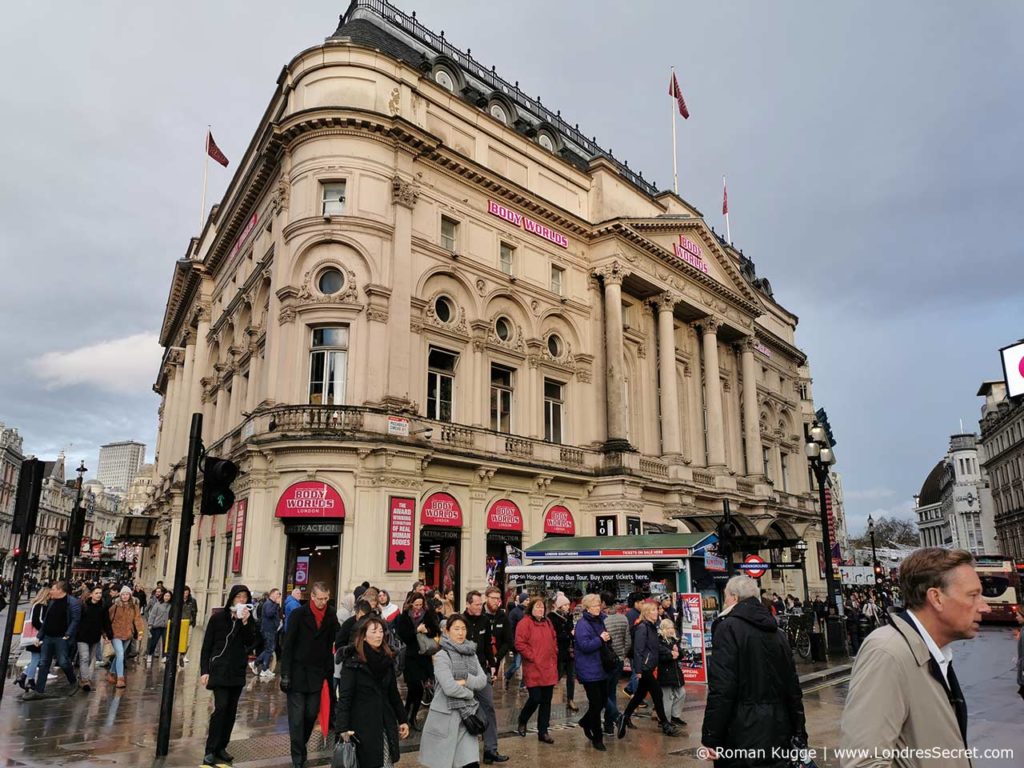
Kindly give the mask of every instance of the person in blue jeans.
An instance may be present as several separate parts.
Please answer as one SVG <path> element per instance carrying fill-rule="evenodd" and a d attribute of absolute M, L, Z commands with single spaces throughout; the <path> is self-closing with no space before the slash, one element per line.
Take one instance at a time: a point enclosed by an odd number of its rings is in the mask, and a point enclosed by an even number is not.
<path fill-rule="evenodd" d="M 36 643 L 27 647 L 30 652 L 30 663 L 22 674 L 14 683 L 24 690 L 34 689 L 36 675 L 41 658 L 41 637 L 46 607 L 50 597 L 50 589 L 47 585 L 40 588 L 30 607 L 30 615 L 27 621 L 31 624 L 36 633 Z"/>
<path fill-rule="evenodd" d="M 71 687 L 70 694 L 74 694 L 78 689 L 74 667 L 71 662 L 71 649 L 74 645 L 81 614 L 81 605 L 78 599 L 68 594 L 66 582 L 60 579 L 51 586 L 50 595 L 43 624 L 40 666 L 37 671 L 35 691 L 26 691 L 24 699 L 39 697 L 44 693 L 50 668 L 55 657 L 59 666 L 64 672 Z"/>
<path fill-rule="evenodd" d="M 260 619 L 260 629 L 263 639 L 263 649 L 255 662 L 253 670 L 263 679 L 270 679 L 275 675 L 270 669 L 277 643 L 277 634 L 280 624 L 281 604 L 281 593 L 280 589 L 275 588 L 270 591 L 268 598 L 262 603 Z"/>

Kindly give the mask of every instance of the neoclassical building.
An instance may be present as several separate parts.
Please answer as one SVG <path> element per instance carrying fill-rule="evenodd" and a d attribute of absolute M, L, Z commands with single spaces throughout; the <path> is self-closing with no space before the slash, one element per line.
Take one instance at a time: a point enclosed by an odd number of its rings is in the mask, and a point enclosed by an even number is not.
<path fill-rule="evenodd" d="M 1019 397 L 1008 397 L 1005 381 L 985 381 L 976 393 L 986 400 L 981 409 L 981 450 L 979 454 L 994 517 L 993 524 L 998 542 L 998 552 L 1013 558 L 1019 563 L 1024 561 L 1024 401 Z"/>
<path fill-rule="evenodd" d="M 202 607 L 217 605 L 234 579 L 260 590 L 326 580 L 341 591 L 365 579 L 403 594 L 415 578 L 461 590 L 481 585 L 509 545 L 521 548 L 547 536 L 714 531 L 729 499 L 735 550 L 778 562 L 800 537 L 820 542 L 819 518 L 802 445 L 814 412 L 807 356 L 795 345 L 796 316 L 779 304 L 751 260 L 722 241 L 692 204 L 658 188 L 541 103 L 386 2 L 356 0 L 333 35 L 289 61 L 226 193 L 174 269 L 160 339 L 165 351 L 154 389 L 162 396 L 153 498 L 148 512 L 158 518 L 144 579 L 171 578 L 178 532 L 190 414 L 202 413 L 206 451 L 240 464 L 236 508 L 227 517 L 199 519 L 191 537 L 188 580 Z M 812 553 L 807 567 L 813 590 L 820 590 Z"/>

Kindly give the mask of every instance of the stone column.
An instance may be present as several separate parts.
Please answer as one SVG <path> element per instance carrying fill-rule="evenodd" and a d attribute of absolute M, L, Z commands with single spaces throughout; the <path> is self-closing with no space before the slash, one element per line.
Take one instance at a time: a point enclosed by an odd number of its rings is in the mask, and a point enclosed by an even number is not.
<path fill-rule="evenodd" d="M 213 429 L 210 436 L 211 442 L 216 442 L 225 434 L 225 412 L 228 405 L 228 398 L 222 381 L 221 385 L 216 394 L 214 419 L 213 420 Z"/>
<path fill-rule="evenodd" d="M 763 451 L 760 436 L 759 413 L 757 394 L 757 385 L 753 337 L 746 337 L 741 344 L 742 400 L 747 471 L 750 476 L 763 477 L 765 472 L 763 464 Z"/>
<path fill-rule="evenodd" d="M 192 392 L 194 381 L 196 346 L 195 339 L 191 336 L 186 342 L 184 361 L 184 367 L 179 372 L 182 378 L 179 393 L 179 428 L 176 433 L 175 460 L 187 455 L 188 442 L 190 433 Z"/>
<path fill-rule="evenodd" d="M 230 402 L 227 408 L 227 414 L 225 422 L 222 426 L 222 433 L 225 434 L 232 430 L 239 420 L 243 402 L 242 383 L 242 376 L 236 361 L 232 374 L 232 386 Z"/>
<path fill-rule="evenodd" d="M 624 350 L 621 286 L 626 273 L 617 261 L 596 271 L 596 275 L 602 279 L 604 287 L 605 323 L 607 438 L 603 447 L 606 452 L 617 452 L 633 450 L 627 438 L 625 403 Z"/>
<path fill-rule="evenodd" d="M 258 345 L 255 342 L 250 345 L 250 357 L 248 383 L 244 410 L 250 413 L 254 410 L 259 401 L 258 394 L 260 388 L 259 381 L 262 374 L 261 358 L 260 358 Z"/>
<path fill-rule="evenodd" d="M 166 453 L 166 464 L 165 469 L 169 470 L 180 458 L 179 447 L 181 443 L 181 434 L 183 430 L 181 425 L 182 411 L 181 393 L 183 376 L 181 363 L 184 355 L 178 348 L 170 352 L 169 356 L 170 370 L 166 392 L 165 407 L 165 438 L 163 448 Z"/>
<path fill-rule="evenodd" d="M 208 301 L 200 304 L 197 310 L 197 324 L 194 359 L 194 364 L 190 387 L 189 412 L 194 413 L 203 410 L 203 403 L 202 399 L 203 389 L 202 379 L 210 374 L 209 365 L 209 347 L 207 339 L 210 328 L 210 306 Z"/>
<path fill-rule="evenodd" d="M 721 321 L 711 315 L 699 320 L 702 328 L 703 338 L 705 386 L 707 415 L 708 449 L 708 467 L 725 467 L 724 434 L 724 416 L 723 412 L 717 334 Z"/>
<path fill-rule="evenodd" d="M 396 174 L 392 180 L 392 199 L 394 215 L 394 226 L 391 247 L 389 325 L 392 330 L 388 342 L 388 376 L 384 400 L 386 404 L 400 409 L 409 407 L 412 385 L 410 320 L 413 276 L 412 261 L 412 215 L 419 193 L 419 188 L 414 182 L 406 180 Z"/>
<path fill-rule="evenodd" d="M 662 456 L 677 457 L 681 456 L 679 402 L 676 377 L 676 352 L 674 326 L 674 308 L 678 298 L 668 292 L 658 297 L 652 302 L 658 315 L 658 366 L 660 386 Z"/>

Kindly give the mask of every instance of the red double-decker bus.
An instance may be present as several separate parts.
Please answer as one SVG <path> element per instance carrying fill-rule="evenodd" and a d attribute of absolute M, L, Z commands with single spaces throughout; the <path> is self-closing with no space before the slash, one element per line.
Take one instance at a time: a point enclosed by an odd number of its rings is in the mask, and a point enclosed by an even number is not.
<path fill-rule="evenodd" d="M 994 623 L 1016 623 L 1016 609 L 1022 598 L 1020 564 L 1015 563 L 1013 559 L 1002 555 L 975 555 L 976 569 L 982 584 L 982 594 L 992 611 L 984 616 L 984 621 Z"/>

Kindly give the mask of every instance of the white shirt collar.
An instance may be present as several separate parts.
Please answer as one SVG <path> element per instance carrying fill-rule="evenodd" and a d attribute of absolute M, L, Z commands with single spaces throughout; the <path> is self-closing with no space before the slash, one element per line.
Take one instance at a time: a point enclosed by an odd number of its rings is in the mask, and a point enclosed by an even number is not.
<path fill-rule="evenodd" d="M 953 655 L 949 645 L 942 648 L 939 647 L 927 630 L 914 614 L 912 610 L 907 609 L 907 614 L 917 627 L 931 654 L 938 664 L 945 680 L 948 685 L 948 667 L 952 660 Z"/>

